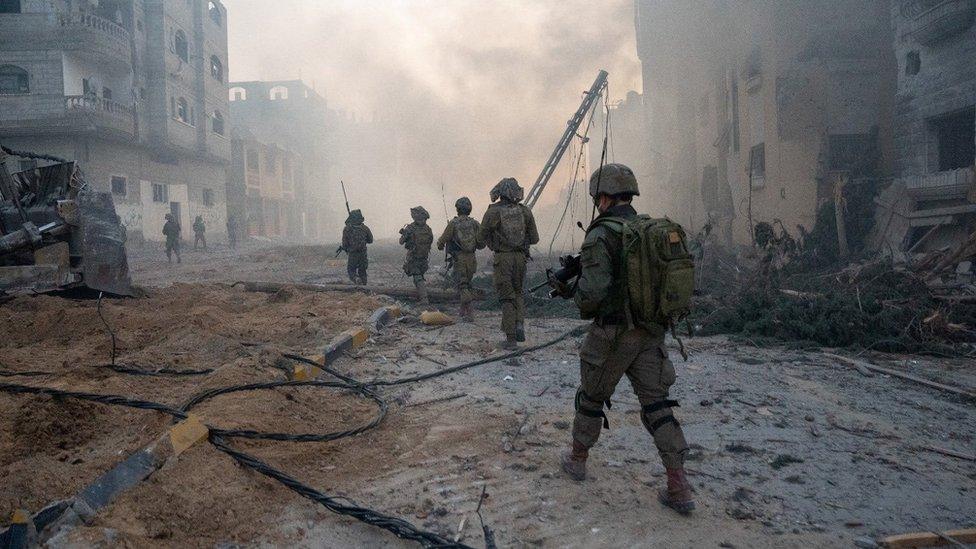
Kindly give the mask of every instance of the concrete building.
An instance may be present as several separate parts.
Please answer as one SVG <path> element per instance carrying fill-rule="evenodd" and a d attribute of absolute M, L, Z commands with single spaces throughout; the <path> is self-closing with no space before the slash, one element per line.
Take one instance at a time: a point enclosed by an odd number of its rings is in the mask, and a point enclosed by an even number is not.
<path fill-rule="evenodd" d="M 301 156 L 294 152 L 274 144 L 266 144 L 259 141 L 248 130 L 235 130 L 232 141 L 231 177 L 228 187 L 228 212 L 243 221 L 243 229 L 247 235 L 286 239 L 296 241 L 304 239 L 306 222 L 304 205 L 304 180 L 305 170 Z"/>
<path fill-rule="evenodd" d="M 0 4 L 0 141 L 13 148 L 46 153 L 78 161 L 89 183 L 114 194 L 117 209 L 132 238 L 160 239 L 164 213 L 176 214 L 187 232 L 197 214 L 208 223 L 208 235 L 224 236 L 226 168 L 231 156 L 228 129 L 226 9 L 217 1 L 197 0 L 3 0 Z"/>
<path fill-rule="evenodd" d="M 235 131 L 245 139 L 249 136 L 265 146 L 293 152 L 302 158 L 301 189 L 296 191 L 303 197 L 299 202 L 301 210 L 296 216 L 302 220 L 301 237 L 313 241 L 334 240 L 345 218 L 345 214 L 337 179 L 333 182 L 329 126 L 330 115 L 325 98 L 299 80 L 271 81 L 234 82 L 230 84 L 229 94 L 231 115 Z M 242 180 L 232 183 L 240 188 Z M 235 177 L 242 176 L 240 170 Z"/>
<path fill-rule="evenodd" d="M 976 182 L 974 178 L 974 159 L 976 152 L 976 0 L 902 0 L 893 3 L 890 14 L 895 31 L 894 44 L 898 64 L 897 91 L 894 113 L 895 140 L 894 145 L 895 184 L 885 197 L 884 204 L 894 209 L 888 241 L 895 247 L 909 248 L 921 243 L 917 249 L 941 246 L 948 242 L 964 238 L 976 230 Z"/>
<path fill-rule="evenodd" d="M 832 198 L 836 183 L 882 178 L 887 170 L 895 63 L 891 51 L 887 0 L 722 0 L 708 3 L 653 0 L 635 0 L 638 51 L 643 67 L 644 108 L 649 148 L 646 182 L 652 191 L 641 195 L 647 209 L 672 216 L 695 232 L 710 220 L 725 242 L 750 243 L 753 224 L 777 219 L 795 235 L 797 225 L 811 230 L 819 204 Z"/>

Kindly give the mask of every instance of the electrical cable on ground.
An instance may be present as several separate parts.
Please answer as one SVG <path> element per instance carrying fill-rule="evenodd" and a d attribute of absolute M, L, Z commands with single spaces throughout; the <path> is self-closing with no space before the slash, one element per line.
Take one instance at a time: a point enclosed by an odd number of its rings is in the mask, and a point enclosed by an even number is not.
<path fill-rule="evenodd" d="M 193 397 L 179 409 L 164 404 L 116 395 L 106 395 L 6 383 L 0 383 L 0 393 L 46 395 L 61 398 L 73 398 L 109 405 L 120 406 L 161 412 L 178 419 L 186 419 L 188 411 L 202 402 L 220 395 L 237 392 L 301 386 L 331 388 L 357 393 L 377 404 L 378 412 L 372 420 L 361 426 L 337 432 L 321 434 L 295 434 L 266 432 L 238 429 L 221 429 L 208 426 L 210 443 L 239 463 L 277 481 L 303 497 L 313 500 L 331 511 L 386 530 L 403 539 L 414 541 L 431 548 L 449 547 L 471 549 L 468 545 L 453 541 L 432 532 L 423 530 L 406 521 L 356 504 L 346 498 L 332 497 L 311 487 L 258 459 L 230 446 L 225 438 L 240 438 L 303 442 L 314 441 L 330 441 L 361 434 L 378 426 L 386 416 L 388 404 L 374 389 L 380 386 L 392 386 L 423 381 L 482 365 L 509 359 L 552 346 L 570 337 L 582 334 L 586 326 L 578 326 L 551 340 L 512 352 L 485 358 L 421 375 L 391 380 L 378 380 L 362 383 L 325 365 L 297 355 L 285 354 L 285 358 L 314 365 L 343 382 L 309 381 L 281 381 L 230 386 L 209 390 Z M 482 523 L 487 547 L 495 547 L 493 532 Z M 151 372 L 119 367 L 123 373 L 132 373 L 152 376 Z M 14 375 L 50 375 L 46 372 L 23 372 Z"/>

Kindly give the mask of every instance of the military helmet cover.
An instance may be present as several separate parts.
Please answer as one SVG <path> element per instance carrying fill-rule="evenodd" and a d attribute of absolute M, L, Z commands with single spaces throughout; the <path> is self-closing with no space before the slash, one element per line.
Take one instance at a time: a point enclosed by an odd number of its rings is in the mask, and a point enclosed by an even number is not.
<path fill-rule="evenodd" d="M 360 209 L 356 209 L 349 212 L 346 222 L 351 224 L 355 224 L 364 222 L 364 217 Z"/>
<path fill-rule="evenodd" d="M 496 188 L 500 197 L 504 197 L 513 202 L 519 202 L 523 199 L 524 191 L 515 178 L 505 178 L 500 181 Z"/>
<path fill-rule="evenodd" d="M 430 216 L 426 209 L 421 206 L 411 208 L 410 212 L 413 219 L 418 222 L 427 220 Z"/>
<path fill-rule="evenodd" d="M 595 198 L 600 193 L 610 195 L 631 195 L 636 196 L 640 194 L 636 178 L 632 170 L 628 167 L 624 165 L 611 163 L 603 166 L 603 167 L 594 171 L 590 179 L 589 188 L 589 195 Z"/>
<path fill-rule="evenodd" d="M 164 217 L 165 220 L 173 220 L 173 216 L 171 213 L 167 213 Z"/>
<path fill-rule="evenodd" d="M 469 214 L 472 210 L 472 203 L 468 197 L 461 197 L 456 201 L 455 206 L 457 211 L 465 215 Z"/>

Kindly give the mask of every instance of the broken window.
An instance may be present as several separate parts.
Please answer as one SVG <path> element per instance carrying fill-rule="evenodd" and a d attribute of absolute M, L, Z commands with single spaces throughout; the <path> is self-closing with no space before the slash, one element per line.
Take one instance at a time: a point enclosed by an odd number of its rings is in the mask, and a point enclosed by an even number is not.
<path fill-rule="evenodd" d="M 153 202 L 162 203 L 168 202 L 168 194 L 166 186 L 161 184 L 156 184 L 152 184 Z"/>
<path fill-rule="evenodd" d="M 257 152 L 253 149 L 247 151 L 246 155 L 247 159 L 247 164 L 248 170 L 257 172 L 259 168 L 259 157 Z"/>
<path fill-rule="evenodd" d="M 219 26 L 222 25 L 222 15 L 219 4 L 211 0 L 208 4 L 208 10 L 209 16 L 212 21 Z"/>
<path fill-rule="evenodd" d="M 187 100 L 181 97 L 176 100 L 176 119 L 188 124 L 190 123 L 190 118 L 188 105 Z"/>
<path fill-rule="evenodd" d="M 938 171 L 952 170 L 972 166 L 976 157 L 976 109 L 970 107 L 961 111 L 935 119 L 930 121 L 930 128 L 936 141 L 938 158 Z"/>
<path fill-rule="evenodd" d="M 202 194 L 203 204 L 207 207 L 211 207 L 215 204 L 213 191 L 210 189 L 203 189 Z"/>
<path fill-rule="evenodd" d="M 906 76 L 912 76 L 916 75 L 920 72 L 921 60 L 919 51 L 911 51 L 906 55 L 905 68 L 905 72 Z"/>
<path fill-rule="evenodd" d="M 219 135 L 225 135 L 225 122 L 223 117 L 220 111 L 214 110 L 212 118 L 212 124 L 213 132 Z"/>
<path fill-rule="evenodd" d="M 272 101 L 279 100 L 284 100 L 288 99 L 288 88 L 281 86 L 276 86 L 270 89 L 270 98 Z"/>
<path fill-rule="evenodd" d="M 106 87 L 104 87 L 102 91 L 102 96 L 104 99 L 111 100 L 113 99 L 113 93 L 111 89 Z"/>
<path fill-rule="evenodd" d="M 763 142 L 754 146 L 750 150 L 750 157 L 749 170 L 750 182 L 754 188 L 759 188 L 764 186 L 766 172 L 765 155 L 765 146 Z"/>
<path fill-rule="evenodd" d="M 277 170 L 276 151 L 270 147 L 266 152 L 265 159 L 265 165 L 264 165 L 266 173 L 273 173 Z"/>
<path fill-rule="evenodd" d="M 111 190 L 112 194 L 124 197 L 127 193 L 127 181 L 125 177 L 117 176 L 111 176 Z"/>
<path fill-rule="evenodd" d="M 0 0 L 0 13 L 22 13 L 21 4 L 21 0 Z"/>
<path fill-rule="evenodd" d="M 27 71 L 19 67 L 11 65 L 0 65 L 0 94 L 24 94 L 29 93 L 29 77 Z"/>
<path fill-rule="evenodd" d="M 184 62 L 188 62 L 188 42 L 185 33 L 181 30 L 176 30 L 174 37 L 174 51 L 179 58 Z"/>
<path fill-rule="evenodd" d="M 245 88 L 236 87 L 229 90 L 229 100 L 233 102 L 234 101 L 242 101 L 246 100 L 247 96 L 247 92 Z"/>
<path fill-rule="evenodd" d="M 211 56 L 210 67 L 212 77 L 219 82 L 223 82 L 224 77 L 224 73 L 223 64 L 217 56 Z"/>

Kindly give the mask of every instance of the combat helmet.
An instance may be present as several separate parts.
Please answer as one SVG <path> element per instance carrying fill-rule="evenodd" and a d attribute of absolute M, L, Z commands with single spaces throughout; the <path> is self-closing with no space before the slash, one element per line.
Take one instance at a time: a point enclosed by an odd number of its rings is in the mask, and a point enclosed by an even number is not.
<path fill-rule="evenodd" d="M 500 181 L 496 188 L 499 196 L 507 199 L 513 202 L 518 203 L 523 199 L 524 191 L 515 178 L 505 178 Z"/>
<path fill-rule="evenodd" d="M 426 209 L 421 206 L 417 206 L 410 209 L 411 216 L 414 221 L 419 223 L 427 220 L 430 216 Z"/>
<path fill-rule="evenodd" d="M 345 224 L 359 224 L 364 222 L 364 217 L 360 209 L 350 211 Z"/>
<path fill-rule="evenodd" d="M 636 178 L 632 170 L 628 167 L 622 164 L 611 163 L 604 166 L 593 173 L 590 179 L 589 186 L 589 195 L 595 198 L 601 193 L 609 195 L 624 195 L 637 196 L 640 194 Z"/>
<path fill-rule="evenodd" d="M 461 215 L 467 215 L 471 213 L 472 209 L 472 203 L 468 197 L 461 197 L 456 201 L 455 206 L 457 212 Z"/>

